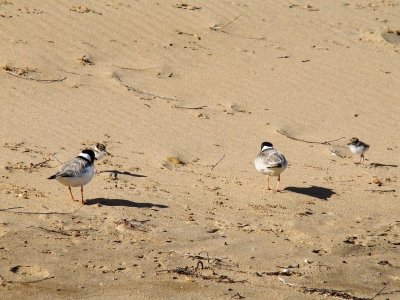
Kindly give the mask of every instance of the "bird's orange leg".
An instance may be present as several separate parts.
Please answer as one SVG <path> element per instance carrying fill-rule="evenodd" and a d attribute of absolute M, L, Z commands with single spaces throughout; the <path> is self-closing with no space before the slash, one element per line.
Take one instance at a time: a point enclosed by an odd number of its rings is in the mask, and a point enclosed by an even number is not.
<path fill-rule="evenodd" d="M 84 204 L 85 204 L 85 202 L 83 196 L 83 186 L 81 186 L 81 203 Z"/>
<path fill-rule="evenodd" d="M 269 177 L 270 176 L 266 175 L 266 190 L 270 190 L 269 181 Z"/>
<path fill-rule="evenodd" d="M 74 199 L 71 188 L 69 185 L 68 187 L 72 200 L 74 201 L 78 201 Z"/>
<path fill-rule="evenodd" d="M 280 180 L 280 176 L 279 174 L 278 179 L 276 190 L 277 192 L 281 191 L 279 190 Z"/>

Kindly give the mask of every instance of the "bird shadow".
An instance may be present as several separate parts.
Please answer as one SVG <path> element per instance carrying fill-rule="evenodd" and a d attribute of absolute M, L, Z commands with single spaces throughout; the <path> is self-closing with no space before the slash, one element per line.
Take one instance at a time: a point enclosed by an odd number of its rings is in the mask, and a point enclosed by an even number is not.
<path fill-rule="evenodd" d="M 316 186 L 313 186 L 309 187 L 286 187 L 285 190 L 296 193 L 301 194 L 320 199 L 321 200 L 328 200 L 332 195 L 336 194 L 332 189 Z"/>
<path fill-rule="evenodd" d="M 394 164 L 390 164 L 374 163 L 370 163 L 370 166 L 375 168 L 378 167 L 398 167 L 398 165 Z"/>
<path fill-rule="evenodd" d="M 85 201 L 86 206 L 87 205 L 93 205 L 100 204 L 106 206 L 122 206 L 127 207 L 146 208 L 168 208 L 169 206 L 161 204 L 148 203 L 144 202 L 134 202 L 129 200 L 123 199 L 98 198 L 93 198 L 95 199 L 89 199 Z"/>
<path fill-rule="evenodd" d="M 110 170 L 101 170 L 103 171 L 99 171 L 99 173 L 111 173 L 119 175 L 125 175 L 135 177 L 148 177 L 145 175 L 137 174 L 126 171 Z"/>

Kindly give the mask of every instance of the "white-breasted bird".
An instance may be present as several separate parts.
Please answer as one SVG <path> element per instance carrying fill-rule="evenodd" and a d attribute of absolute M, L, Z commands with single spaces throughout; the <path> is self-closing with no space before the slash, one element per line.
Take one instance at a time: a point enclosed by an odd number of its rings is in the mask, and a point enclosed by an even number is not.
<path fill-rule="evenodd" d="M 48 179 L 55 179 L 64 185 L 68 186 L 71 196 L 73 201 L 80 201 L 73 198 L 71 187 L 81 187 L 81 201 L 84 205 L 83 190 L 83 186 L 90 182 L 94 175 L 94 161 L 103 157 L 107 153 L 106 148 L 103 144 L 98 144 L 92 149 L 85 149 L 74 159 L 65 163 L 61 166 L 59 171 L 55 174 L 49 177 Z"/>
<path fill-rule="evenodd" d="M 261 150 L 255 159 L 254 163 L 257 170 L 258 171 L 266 176 L 266 189 L 270 191 L 269 182 L 269 176 L 278 176 L 278 181 L 276 191 L 279 191 L 280 177 L 281 173 L 287 168 L 288 163 L 286 159 L 283 154 L 277 151 L 270 142 L 263 142 L 261 145 Z"/>
<path fill-rule="evenodd" d="M 368 150 L 370 146 L 367 144 L 354 137 L 355 138 L 351 138 L 348 144 L 350 151 L 355 154 L 360 154 L 360 159 L 359 164 L 363 162 L 364 162 L 364 153 Z"/>

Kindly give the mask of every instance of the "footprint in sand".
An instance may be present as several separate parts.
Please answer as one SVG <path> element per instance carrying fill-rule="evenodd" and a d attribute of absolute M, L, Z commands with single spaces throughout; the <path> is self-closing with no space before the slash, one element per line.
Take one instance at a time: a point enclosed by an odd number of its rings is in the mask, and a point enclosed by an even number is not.
<path fill-rule="evenodd" d="M 0 237 L 2 237 L 6 235 L 10 230 L 9 231 L 8 224 L 6 223 L 0 223 Z"/>
<path fill-rule="evenodd" d="M 398 45 L 400 45 L 400 30 L 392 30 L 388 29 L 381 33 L 382 38 L 387 42 L 391 44 Z"/>
<path fill-rule="evenodd" d="M 397 30 L 387 29 L 383 31 L 382 32 L 372 31 L 364 33 L 360 36 L 359 40 L 361 41 L 378 43 L 385 44 L 390 44 L 395 46 L 399 46 L 400 44 L 400 30 Z"/>
<path fill-rule="evenodd" d="M 24 276 L 35 278 L 45 278 L 49 276 L 49 271 L 40 267 L 36 266 L 22 266 L 18 265 L 18 266 L 11 267 L 10 270 L 12 273 Z"/>

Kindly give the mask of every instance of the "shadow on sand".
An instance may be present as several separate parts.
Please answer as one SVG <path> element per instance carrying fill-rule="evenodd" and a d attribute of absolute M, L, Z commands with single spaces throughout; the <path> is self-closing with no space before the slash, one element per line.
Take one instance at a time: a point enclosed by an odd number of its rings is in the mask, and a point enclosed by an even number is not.
<path fill-rule="evenodd" d="M 336 194 L 332 189 L 316 186 L 313 186 L 309 187 L 286 187 L 285 190 L 296 193 L 301 194 L 320 199 L 321 200 L 328 200 L 332 195 Z"/>
<path fill-rule="evenodd" d="M 89 199 L 85 201 L 86 206 L 87 205 L 93 205 L 100 204 L 106 206 L 123 206 L 127 207 L 146 208 L 167 208 L 170 206 L 160 204 L 148 203 L 138 202 L 134 202 L 129 200 L 121 199 L 100 198 L 95 198 L 93 199 Z"/>

